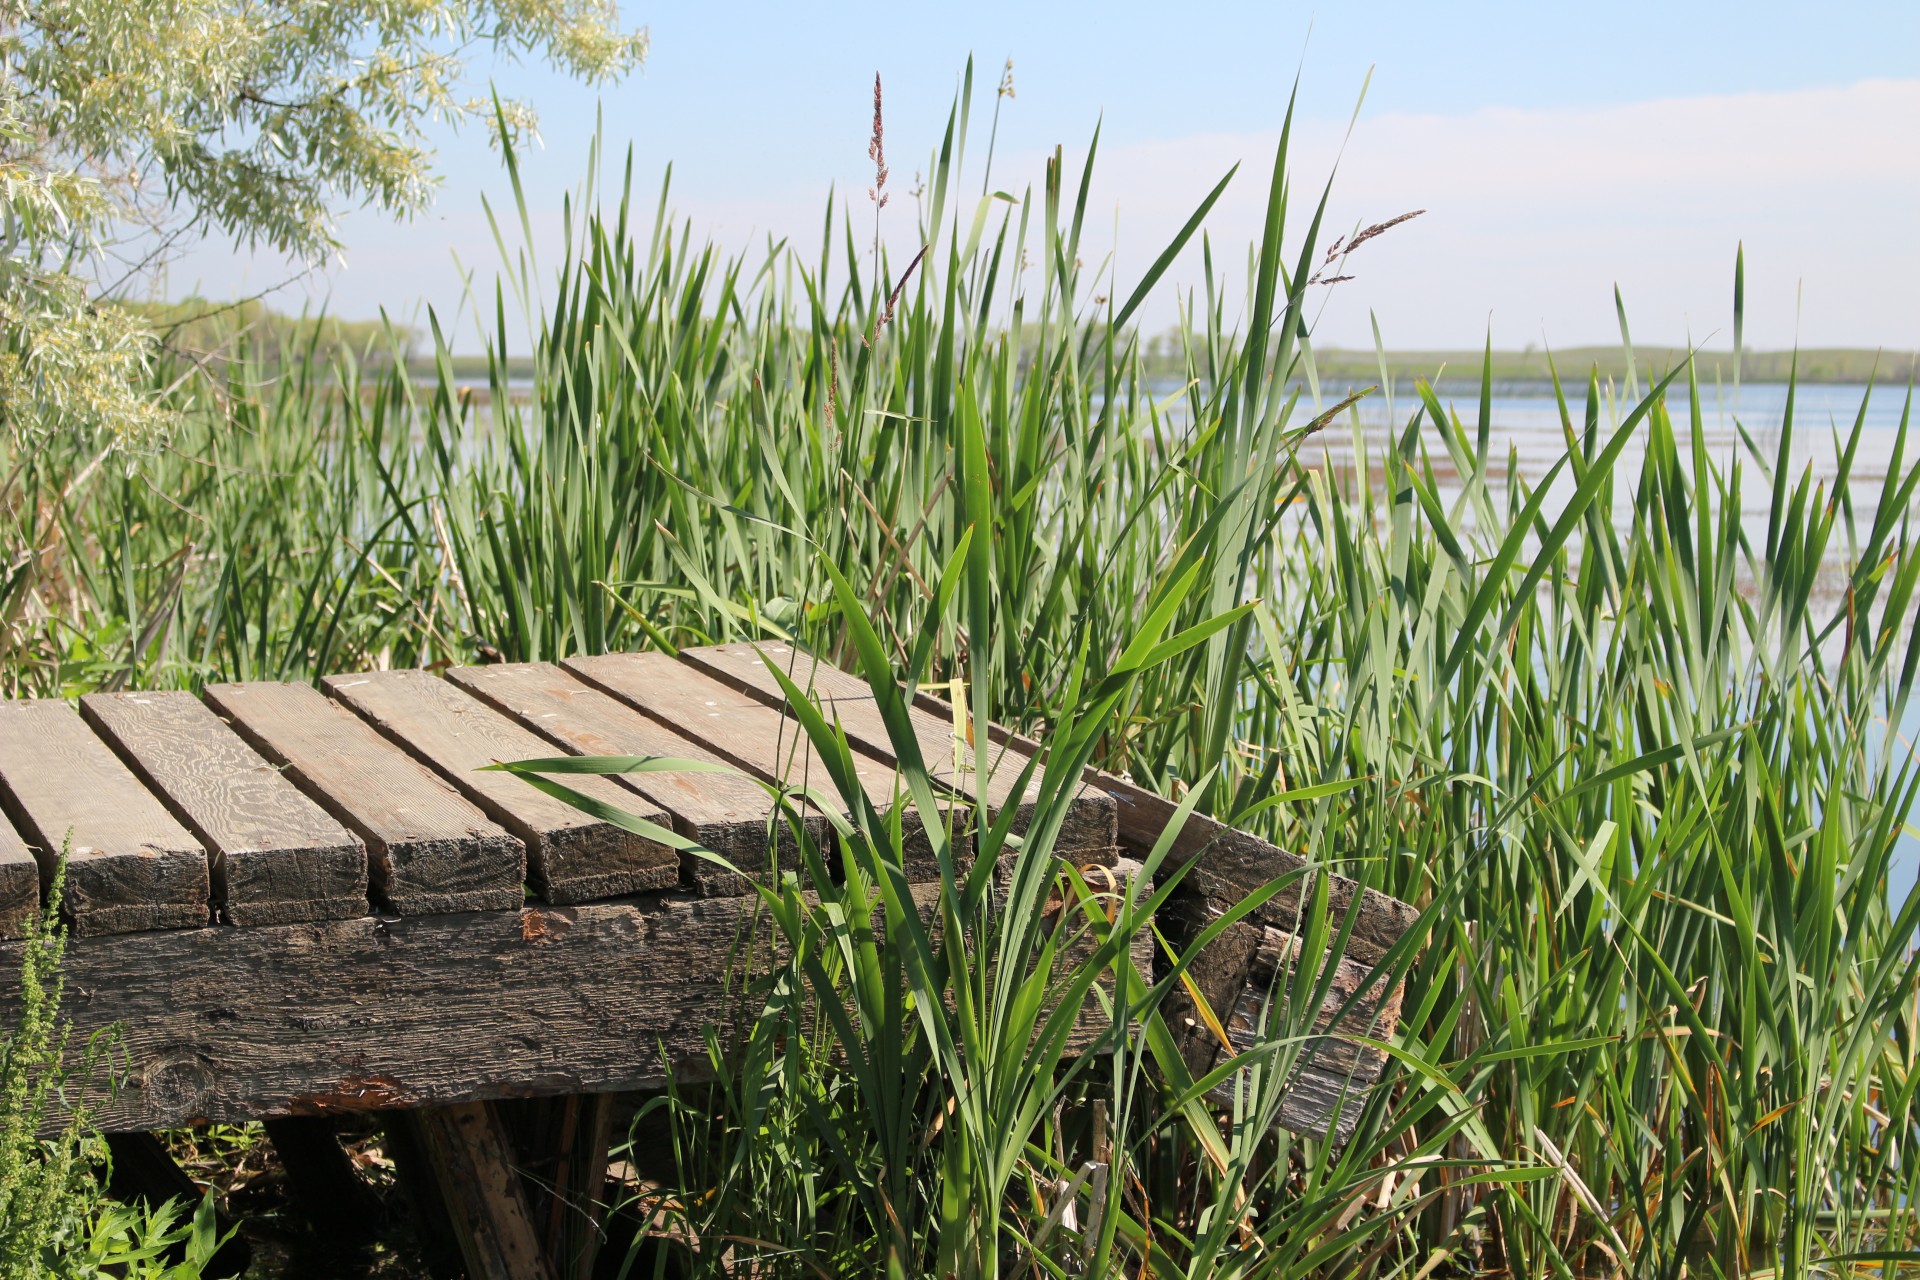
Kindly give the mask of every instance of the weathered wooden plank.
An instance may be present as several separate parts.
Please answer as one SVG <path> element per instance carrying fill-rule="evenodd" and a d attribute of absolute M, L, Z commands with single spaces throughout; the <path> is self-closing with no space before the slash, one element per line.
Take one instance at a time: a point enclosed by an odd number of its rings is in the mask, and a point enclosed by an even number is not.
<path fill-rule="evenodd" d="M 213 901 L 229 922 L 241 926 L 364 915 L 367 910 L 367 853 L 360 840 L 295 787 L 192 694 L 178 691 L 92 694 L 81 699 L 81 715 L 209 851 Z"/>
<path fill-rule="evenodd" d="M 536 1234 L 502 1127 L 489 1102 L 473 1102 L 425 1109 L 420 1113 L 418 1130 L 450 1212 L 470 1280 L 556 1280 Z"/>
<path fill-rule="evenodd" d="M 94 1117 L 103 1130 L 124 1131 L 277 1116 L 407 1108 L 495 1098 L 663 1088 L 670 1067 L 681 1082 L 707 1078 L 707 1028 L 730 1034 L 758 1011 L 741 986 L 772 954 L 772 932 L 756 897 L 707 898 L 671 893 L 617 902 L 517 910 L 164 932 L 70 942 L 63 964 L 66 1014 L 79 1037 L 118 1023 L 129 1069 L 117 1093 L 97 1100 Z M 0 1019 L 17 1016 L 21 943 L 0 943 Z M 1087 1000 L 1075 1044 L 1085 1046 L 1107 1027 L 1098 1001 Z M 923 918 L 936 913 L 939 885 L 910 887 Z"/>
<path fill-rule="evenodd" d="M 1278 1127 L 1300 1135 L 1327 1139 L 1343 1144 L 1349 1140 L 1375 1087 L 1306 1066 L 1299 1068 L 1288 1082 L 1275 1123 Z M 1231 1091 L 1224 1084 L 1208 1096 L 1225 1105 L 1231 1105 Z"/>
<path fill-rule="evenodd" d="M 72 837 L 63 908 L 78 935 L 204 926 L 209 920 L 209 872 L 206 852 L 63 700 L 45 699 L 0 702 L 0 804 L 38 858 L 43 881 L 51 876 L 69 832 Z"/>
<path fill-rule="evenodd" d="M 40 910 L 40 865 L 31 850 L 2 815 L 0 815 L 0 938 L 18 938 L 24 936 L 31 917 Z"/>
<path fill-rule="evenodd" d="M 1328 988 L 1311 1027 L 1319 1035 L 1305 1044 L 1302 1055 L 1323 1072 L 1369 1084 L 1379 1079 L 1387 1064 L 1387 1053 L 1361 1040 L 1383 1040 L 1397 1028 L 1402 990 L 1368 984 L 1374 970 L 1343 958 L 1335 962 L 1333 974 L 1315 973 L 1315 981 L 1328 980 Z M 1236 1051 L 1247 1052 L 1266 1039 L 1265 1006 L 1294 979 L 1300 952 L 1300 938 L 1270 926 L 1261 926 L 1261 939 L 1251 959 L 1243 992 L 1225 1027 Z"/>
<path fill-rule="evenodd" d="M 650 755 L 728 764 L 721 756 L 694 741 L 669 730 L 551 664 L 531 663 L 454 668 L 447 678 L 569 753 L 588 755 Z M 678 833 L 717 854 L 745 873 L 768 867 L 770 847 L 777 852 L 779 866 L 790 869 L 798 864 L 798 848 L 785 821 L 774 816 L 774 802 L 764 787 L 732 772 L 654 772 L 618 776 L 619 783 L 671 814 Z M 698 891 L 715 897 L 747 893 L 751 887 L 748 878 L 689 853 L 681 859 L 684 876 Z M 831 839 L 831 828 L 824 816 L 808 811 L 802 816 L 814 840 L 824 847 Z"/>
<path fill-rule="evenodd" d="M 715 680 L 665 654 L 658 652 L 573 658 L 563 664 L 569 672 L 662 724 L 698 741 L 738 767 L 766 781 L 833 794 L 836 784 L 797 719 L 758 697 Z M 910 879 L 937 879 L 940 873 L 920 813 L 907 797 L 906 784 L 893 766 L 856 749 L 851 757 L 856 777 L 870 804 L 883 815 L 900 802 L 903 863 Z M 936 820 L 964 844 L 967 826 L 943 806 Z M 965 860 L 965 848 L 955 850 Z"/>
<path fill-rule="evenodd" d="M 1176 837 L 1170 856 L 1177 861 L 1197 863 L 1188 873 L 1187 885 L 1220 901 L 1235 901 L 1274 879 L 1312 866 L 1308 861 L 1269 842 L 1199 814 L 1193 814 Z M 1343 876 L 1328 874 L 1329 909 L 1335 922 L 1341 920 L 1359 895 L 1360 904 L 1346 954 L 1365 965 L 1375 963 L 1419 916 L 1415 907 Z M 1117 804 L 1120 847 L 1133 857 L 1145 857 L 1174 818 L 1177 804 L 1105 771 L 1088 769 L 1088 781 L 1111 796 Z M 1300 876 L 1256 911 L 1255 920 L 1285 928 L 1298 913 L 1302 888 L 1311 888 L 1312 877 Z M 1038 743 L 997 726 L 988 726 L 993 739 L 1028 757 L 1041 751 Z M 946 703 L 926 693 L 916 693 L 915 703 L 936 716 L 952 714 Z"/>
<path fill-rule="evenodd" d="M 867 682 L 782 643 L 770 642 L 757 647 L 742 643 L 682 649 L 680 659 L 720 681 L 776 707 L 785 706 L 785 694 L 760 657 L 762 651 L 775 661 L 790 664 L 789 678 L 803 689 L 811 689 L 828 715 L 838 718 L 850 742 L 892 765 L 898 756 Z M 1072 803 L 1055 841 L 1059 856 L 1078 862 L 1093 860 L 1081 855 L 1093 851 L 1110 863 L 1116 839 L 1116 804 L 1099 788 L 1086 785 Z M 934 780 L 966 797 L 973 794 L 971 746 L 963 749 L 956 768 L 954 721 L 910 704 L 909 715 L 922 760 Z M 1024 792 L 1018 784 L 1028 756 L 1003 749 L 992 756 L 986 790 L 991 819 L 1010 806 L 1015 807 L 1014 834 L 1025 834 L 1045 770 L 1037 765 Z"/>
<path fill-rule="evenodd" d="M 529 878 L 543 900 L 564 905 L 670 887 L 679 881 L 679 853 L 665 845 L 595 818 L 539 790 L 514 775 L 484 769 L 488 764 L 552 756 L 551 744 L 463 690 L 424 671 L 399 670 L 327 677 L 322 686 L 422 763 L 428 765 L 485 813 L 527 842 Z M 577 791 L 665 827 L 669 821 L 662 811 L 633 804 L 632 793 L 599 776 L 570 776 L 562 780 Z"/>
<path fill-rule="evenodd" d="M 679 659 L 721 682 L 776 707 L 786 706 L 787 696 L 761 656 L 784 665 L 788 678 L 816 699 L 825 715 L 839 722 L 850 742 L 888 762 L 897 762 L 898 755 L 870 689 L 864 681 L 780 642 L 757 645 L 742 643 L 705 646 L 680 650 Z M 916 744 L 930 777 L 943 786 L 971 795 L 972 749 L 964 743 L 956 753 L 957 736 L 950 721 L 941 721 L 918 707 L 908 707 Z M 989 804 L 996 813 L 1012 803 L 1027 814 L 1038 791 L 1039 768 L 1025 791 L 1016 795 L 1023 757 L 1016 757 L 1010 768 L 992 770 L 986 788 Z"/>
<path fill-rule="evenodd" d="M 522 842 L 498 826 L 435 775 L 388 742 L 355 715 L 308 685 L 263 682 L 209 685 L 205 697 L 254 746 L 318 803 L 367 842 L 373 893 L 400 914 L 505 909 L 518 905 L 524 898 L 525 854 Z"/>
<path fill-rule="evenodd" d="M 1191 972 L 1196 985 L 1237 1053 L 1255 1047 L 1263 1037 L 1266 1001 L 1284 997 L 1293 976 L 1299 948 L 1298 938 L 1287 931 L 1242 920 L 1227 928 L 1208 949 L 1207 964 L 1194 966 Z M 1312 1029 L 1323 1034 L 1303 1047 L 1302 1058 L 1330 1074 L 1349 1075 L 1364 1083 L 1375 1081 L 1386 1064 L 1386 1053 L 1344 1037 L 1384 1038 L 1396 1028 L 1402 992 L 1368 984 L 1373 969 L 1345 957 L 1336 962 L 1328 993 L 1316 1013 Z M 1169 1019 L 1193 1035 L 1190 1064 L 1198 1075 L 1218 1064 L 1225 1047 L 1194 1011 L 1184 989 L 1169 1002 Z M 1214 907 L 1183 896 L 1160 912 L 1161 925 L 1176 949 L 1181 948 L 1218 914 Z"/>

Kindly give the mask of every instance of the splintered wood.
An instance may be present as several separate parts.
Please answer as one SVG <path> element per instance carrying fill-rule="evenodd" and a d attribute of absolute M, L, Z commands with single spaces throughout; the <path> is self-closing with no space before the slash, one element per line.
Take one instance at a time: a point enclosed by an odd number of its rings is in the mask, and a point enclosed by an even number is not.
<path fill-rule="evenodd" d="M 903 871 L 930 922 L 941 891 L 936 844 L 965 866 L 988 827 L 1005 822 L 1004 857 L 1024 844 L 1045 794 L 1062 792 L 1050 855 L 1102 875 L 1115 892 L 1144 893 L 1135 872 L 1173 817 L 1173 804 L 1096 770 L 1053 787 L 1037 744 L 914 692 L 892 727 L 867 682 L 784 645 L 721 644 L 691 650 L 463 668 L 346 673 L 313 686 L 251 681 L 186 692 L 131 692 L 0 703 L 0 939 L 24 935 L 64 858 L 66 1010 L 79 1034 L 118 1025 L 132 1074 L 98 1114 L 110 1129 L 412 1107 L 650 1087 L 709 1070 L 707 1035 L 746 1016 L 739 982 L 774 946 L 755 885 L 802 867 L 803 841 L 827 853 L 841 828 L 870 810 L 901 825 Z M 1168 1014 L 1195 1076 L 1289 1025 L 1301 1043 L 1280 1122 L 1303 1132 L 1346 1133 L 1386 1064 L 1368 1043 L 1392 1033 L 1400 996 L 1373 972 L 1415 918 L 1411 907 L 1341 877 L 1325 876 L 1330 914 L 1350 926 L 1344 955 L 1302 958 L 1295 937 L 1316 873 L 1298 879 L 1200 953 Z M 1161 924 L 1178 946 L 1251 890 L 1308 864 L 1254 837 L 1196 817 L 1173 839 L 1174 862 L 1192 864 Z M 586 813 L 494 764 L 585 755 L 642 758 L 646 767 L 608 775 L 548 773 L 598 806 Z M 436 1117 L 443 1169 L 466 1157 L 493 1170 L 483 1110 Z M 845 736 L 844 777 L 813 746 L 774 666 Z M 18 1008 L 19 944 L 0 942 L 0 1018 Z M 1289 993 L 1323 970 L 1331 975 L 1319 1008 L 1288 1010 Z M 909 799 L 906 767 L 923 767 L 936 789 L 931 813 Z M 514 1188 L 473 1182 L 448 1190 L 505 1203 Z M 1098 1038 L 1098 1001 L 1088 1001 L 1081 1044 Z M 1138 965 L 1156 964 L 1143 933 Z M 524 1246 L 502 1236 L 499 1257 Z"/>

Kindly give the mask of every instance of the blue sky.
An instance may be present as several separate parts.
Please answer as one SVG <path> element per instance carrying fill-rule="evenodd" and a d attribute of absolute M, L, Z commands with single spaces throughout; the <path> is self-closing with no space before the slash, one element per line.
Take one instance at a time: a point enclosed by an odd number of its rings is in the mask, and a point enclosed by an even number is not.
<path fill-rule="evenodd" d="M 1424 206 L 1430 213 L 1371 246 L 1321 320 L 1323 343 L 1363 344 L 1375 313 L 1390 345 L 1476 345 L 1491 325 L 1497 344 L 1607 342 L 1617 333 L 1611 286 L 1621 286 L 1640 341 L 1677 341 L 1724 332 L 1735 243 L 1748 244 L 1750 343 L 1920 346 L 1920 3 L 1500 3 L 1307 5 L 711 4 L 638 9 L 628 0 L 624 17 L 652 31 L 649 65 L 622 85 L 594 89 L 476 55 L 472 70 L 539 109 L 543 147 L 526 162 L 542 266 L 557 252 L 559 195 L 579 182 L 597 106 L 615 154 L 631 143 L 643 188 L 674 164 L 676 208 L 723 244 L 742 248 L 769 233 L 814 236 L 828 187 L 864 195 L 871 81 L 877 69 L 887 84 L 889 156 L 900 188 L 936 142 L 966 56 L 977 59 L 976 163 L 1001 62 L 1012 56 L 1018 97 L 1004 106 L 994 185 L 1037 183 L 1043 154 L 1062 143 L 1071 163 L 1104 120 L 1094 202 L 1123 285 L 1233 159 L 1250 161 L 1211 227 L 1220 246 L 1246 242 L 1295 71 L 1301 72 L 1301 183 L 1323 181 L 1370 66 L 1372 83 L 1333 191 L 1336 229 Z M 359 213 L 344 218 L 345 260 L 277 296 L 284 307 L 312 298 L 349 317 L 458 310 L 463 267 L 486 284 L 498 259 L 479 198 L 505 199 L 506 183 L 481 136 L 436 134 L 446 182 L 434 211 L 400 228 Z M 169 291 L 229 296 L 282 280 L 288 268 L 210 244 L 173 269 Z M 1148 323 L 1172 320 L 1171 294 Z M 893 237 L 911 231 L 894 209 Z M 476 345 L 466 324 L 455 346 Z"/>

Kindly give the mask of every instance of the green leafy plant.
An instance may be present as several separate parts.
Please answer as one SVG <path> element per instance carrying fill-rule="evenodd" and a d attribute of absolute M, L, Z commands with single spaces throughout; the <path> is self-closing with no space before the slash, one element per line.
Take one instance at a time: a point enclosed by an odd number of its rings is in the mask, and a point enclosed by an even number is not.
<path fill-rule="evenodd" d="M 167 264 L 187 232 L 212 228 L 248 245 L 313 262 L 336 250 L 335 211 L 344 201 L 371 205 L 397 217 L 415 215 L 428 205 L 436 179 L 424 129 L 434 120 L 532 128 L 530 107 L 464 91 L 469 51 L 483 42 L 510 56 L 531 52 L 590 82 L 619 77 L 644 60 L 646 34 L 621 30 L 614 5 L 593 0 L 443 0 L 427 5 L 255 3 L 199 0 L 158 8 L 101 0 L 8 0 L 0 6 L 0 163 L 7 233 L 0 247 L 0 430 L 20 437 L 76 436 L 98 449 L 161 431 L 174 420 L 146 385 L 155 332 L 137 311 L 115 305 L 142 276 Z M 126 259 L 100 274 L 107 288 L 90 279 L 89 260 L 109 245 Z"/>
<path fill-rule="evenodd" d="M 18 1020 L 0 1040 L 0 1274 L 17 1278 L 118 1276 L 146 1280 L 196 1280 L 224 1239 L 217 1230 L 210 1195 L 190 1217 L 176 1200 L 146 1210 L 106 1200 L 100 1173 L 109 1158 L 104 1141 L 91 1124 L 86 1104 L 87 1089 L 102 1077 L 114 1044 L 111 1034 L 93 1036 L 76 1063 L 69 1063 L 70 1028 L 59 1016 L 64 938 L 58 915 L 67 861 L 64 848 L 41 912 L 30 917 L 18 953 Z"/>
<path fill-rule="evenodd" d="M 59 964 L 64 946 L 56 906 L 64 877 L 64 858 L 43 913 L 30 917 L 20 951 L 20 1018 L 0 1043 L 0 1270 L 13 1277 L 58 1274 L 58 1259 L 82 1252 L 91 1236 L 93 1219 L 100 1200 L 93 1168 L 105 1159 L 104 1143 L 90 1130 L 83 1107 L 75 1104 L 59 1114 L 72 1078 L 67 1069 L 68 1031 L 58 1017 L 61 988 Z M 93 1046 L 84 1067 L 98 1066 L 103 1046 Z M 53 1138 L 42 1138 L 42 1131 L 58 1119 Z"/>

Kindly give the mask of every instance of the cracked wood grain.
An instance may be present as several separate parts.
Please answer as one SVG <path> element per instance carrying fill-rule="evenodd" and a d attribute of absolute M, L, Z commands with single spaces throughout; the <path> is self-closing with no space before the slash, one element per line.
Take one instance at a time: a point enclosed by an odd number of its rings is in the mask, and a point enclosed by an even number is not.
<path fill-rule="evenodd" d="M 209 920 L 209 869 L 206 851 L 63 700 L 35 699 L 0 703 L 0 804 L 38 860 L 43 887 L 49 881 L 70 832 L 71 842 L 62 908 L 78 935 L 204 926 Z"/>
<path fill-rule="evenodd" d="M 324 689 L 457 789 L 466 798 L 527 843 L 529 876 L 538 897 L 564 905 L 671 887 L 679 882 L 678 852 L 658 842 L 596 818 L 533 787 L 520 776 L 486 769 L 492 763 L 552 756 L 551 744 L 456 686 L 425 671 L 397 670 L 326 677 Z M 664 826 L 670 821 L 660 810 L 634 805 L 632 795 L 607 779 L 586 775 L 560 779 L 574 790 Z"/>
<path fill-rule="evenodd" d="M 243 926 L 362 915 L 368 910 L 366 850 L 361 841 L 281 775 L 210 709 L 187 692 L 123 692 L 86 695 L 81 700 L 81 714 L 166 806 L 209 849 L 213 899 L 229 922 Z"/>
<path fill-rule="evenodd" d="M 489 819 L 448 784 L 386 740 L 352 713 L 308 685 L 263 682 L 209 685 L 205 697 L 251 745 L 276 764 L 316 802 L 367 842 L 373 895 L 403 915 L 516 907 L 524 898 L 525 854 L 522 842 Z"/>
<path fill-rule="evenodd" d="M 706 1032 L 717 1027 L 727 1043 L 762 1007 L 742 986 L 750 974 L 764 974 L 777 948 L 757 897 L 708 898 L 672 893 L 576 907 L 535 905 L 516 910 L 162 932 L 70 942 L 63 964 L 66 1014 L 79 1038 L 117 1023 L 129 1068 L 116 1094 L 94 1099 L 97 1125 L 115 1132 L 282 1116 L 413 1108 L 501 1098 L 647 1089 L 710 1077 Z M 0 943 L 0 1019 L 17 1014 L 20 943 Z M 1098 999 L 1088 997 L 1075 1043 L 1083 1048 L 1107 1028 Z M 935 917 L 939 886 L 915 885 L 911 892 L 924 918 Z"/>

